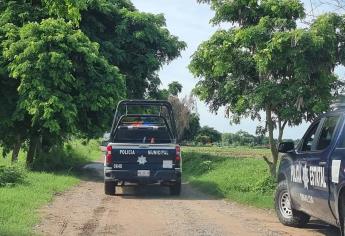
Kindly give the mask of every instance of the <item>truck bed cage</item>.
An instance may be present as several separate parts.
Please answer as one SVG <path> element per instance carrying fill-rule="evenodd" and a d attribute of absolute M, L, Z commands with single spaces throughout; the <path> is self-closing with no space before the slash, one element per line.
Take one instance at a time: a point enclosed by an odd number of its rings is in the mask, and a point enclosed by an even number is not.
<path fill-rule="evenodd" d="M 162 112 L 164 107 L 166 108 L 167 114 L 171 125 L 169 126 L 168 124 L 168 129 L 170 129 L 170 133 L 174 136 L 173 137 L 176 141 L 177 136 L 176 127 L 174 116 L 173 108 L 170 102 L 163 100 L 123 100 L 118 103 L 111 130 L 111 137 L 113 137 L 121 119 L 124 116 L 132 116 L 130 117 L 137 116 L 148 117 L 153 115 L 155 114 L 132 114 L 128 112 L 128 108 L 131 107 L 159 107 L 159 114 L 156 115 L 158 116 L 162 116 Z M 121 109 L 125 109 L 125 115 L 120 113 Z"/>

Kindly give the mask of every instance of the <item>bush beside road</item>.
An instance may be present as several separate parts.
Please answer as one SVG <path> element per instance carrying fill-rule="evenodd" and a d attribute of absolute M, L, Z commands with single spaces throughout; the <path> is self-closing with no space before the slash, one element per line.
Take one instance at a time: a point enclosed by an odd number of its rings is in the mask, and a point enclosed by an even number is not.
<path fill-rule="evenodd" d="M 182 147 L 184 176 L 191 184 L 208 193 L 233 200 L 237 202 L 261 208 L 273 208 L 273 193 L 276 185 L 275 180 L 271 178 L 266 163 L 260 158 L 264 155 L 269 156 L 269 149 L 256 149 L 245 147 Z"/>

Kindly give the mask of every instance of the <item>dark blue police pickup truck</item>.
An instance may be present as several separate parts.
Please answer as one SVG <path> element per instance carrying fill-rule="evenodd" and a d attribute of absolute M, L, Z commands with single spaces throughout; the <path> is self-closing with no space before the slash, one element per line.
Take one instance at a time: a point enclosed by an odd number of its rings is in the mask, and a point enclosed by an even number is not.
<path fill-rule="evenodd" d="M 278 172 L 278 185 L 275 196 L 275 208 L 279 219 L 282 224 L 289 226 L 301 227 L 308 223 L 311 216 L 322 220 L 328 223 L 339 227 L 342 235 L 344 235 L 345 209 L 345 107 L 340 107 L 323 115 L 313 122 L 296 148 L 292 142 L 284 142 L 279 145 L 279 152 L 283 153 Z"/>
<path fill-rule="evenodd" d="M 164 186 L 170 186 L 170 195 L 179 195 L 181 191 L 181 174 L 182 170 L 181 163 L 181 155 L 180 146 L 176 144 L 176 132 L 175 121 L 172 107 L 170 103 L 166 101 L 130 100 L 126 101 L 122 101 L 118 104 L 108 142 L 107 143 L 104 167 L 105 194 L 110 195 L 115 195 L 115 186 L 120 185 L 122 186 L 128 183 L 133 184 L 154 184 L 158 183 Z"/>

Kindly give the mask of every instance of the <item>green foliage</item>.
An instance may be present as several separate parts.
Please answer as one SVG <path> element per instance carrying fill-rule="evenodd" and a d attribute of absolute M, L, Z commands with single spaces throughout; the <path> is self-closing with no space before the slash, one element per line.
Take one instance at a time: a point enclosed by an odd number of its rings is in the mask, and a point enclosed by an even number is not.
<path fill-rule="evenodd" d="M 39 222 L 40 217 L 38 211 L 41 207 L 50 202 L 55 194 L 65 191 L 72 186 L 77 184 L 79 181 L 76 177 L 65 174 L 56 174 L 40 172 L 28 172 L 25 178 L 25 184 L 16 185 L 10 188 L 0 188 L 0 235 L 34 235 L 33 230 L 34 226 Z"/>
<path fill-rule="evenodd" d="M 17 112 L 31 116 L 31 125 L 48 133 L 62 137 L 70 133 L 75 132 L 77 127 L 83 131 L 88 132 L 87 128 L 92 130 L 93 118 L 92 114 L 105 110 L 109 107 L 114 107 L 117 101 L 125 95 L 121 92 L 124 87 L 123 79 L 116 68 L 108 64 L 105 59 L 99 56 L 97 44 L 93 43 L 79 30 L 74 30 L 72 25 L 61 20 L 48 19 L 38 23 L 31 23 L 27 24 L 19 30 L 19 38 L 13 37 L 4 42 L 5 47 L 4 54 L 9 63 L 10 76 L 20 80 L 19 91 L 20 100 L 17 105 L 21 109 Z M 93 88 L 92 92 L 87 88 Z"/>
<path fill-rule="evenodd" d="M 42 0 L 41 3 L 45 10 L 46 9 L 47 9 L 50 15 L 55 17 L 67 19 L 73 22 L 74 24 L 78 24 L 81 18 L 80 11 L 86 9 L 88 5 L 86 0 Z"/>
<path fill-rule="evenodd" d="M 149 85 L 149 89 L 147 95 L 146 93 L 147 98 L 151 99 L 162 100 L 168 100 L 170 96 L 174 96 L 177 97 L 181 92 L 183 87 L 179 82 L 175 81 L 171 82 L 173 83 L 168 84 L 168 88 L 159 89 L 158 86 L 161 82 L 160 81 L 157 76 L 157 78 L 159 81 L 154 82 Z"/>
<path fill-rule="evenodd" d="M 200 134 L 195 137 L 195 141 L 202 144 L 203 145 L 209 144 L 212 143 L 211 138 L 209 136 L 205 135 L 202 135 Z"/>
<path fill-rule="evenodd" d="M 254 0 L 228 1 L 206 0 L 198 0 L 198 2 L 210 3 L 212 9 L 216 12 L 212 22 L 216 24 L 223 22 L 239 23 L 241 27 L 242 26 L 246 26 L 257 25 L 263 17 L 268 17 L 275 20 L 279 21 L 282 25 L 282 27 L 295 26 L 295 20 L 305 16 L 303 5 L 299 0 L 264 0 L 260 1 Z"/>
<path fill-rule="evenodd" d="M 221 140 L 221 133 L 213 128 L 211 127 L 205 126 L 201 128 L 200 128 L 198 132 L 198 135 L 196 139 L 197 141 L 199 137 L 206 142 L 201 142 L 203 143 L 211 143 L 220 142 Z"/>
<path fill-rule="evenodd" d="M 260 135 L 259 136 L 255 136 L 248 133 L 244 131 L 239 131 L 235 133 L 223 133 L 222 136 L 222 144 L 224 145 L 243 146 L 260 146 L 269 145 L 269 142 L 268 137 Z"/>
<path fill-rule="evenodd" d="M 342 16 L 334 14 L 327 14 L 319 17 L 309 28 L 297 29 L 297 21 L 305 15 L 302 3 L 298 0 L 254 0 L 232 1 L 201 0 L 198 2 L 207 2 L 215 12 L 214 23 L 235 23 L 227 30 L 219 30 L 207 41 L 202 43 L 193 56 L 189 67 L 192 73 L 200 79 L 194 90 L 195 94 L 209 105 L 211 111 L 217 112 L 221 106 L 225 106 L 227 114 L 233 123 L 239 123 L 241 118 L 262 119 L 262 113 L 266 115 L 266 125 L 262 133 L 268 132 L 273 159 L 269 165 L 274 176 L 278 157 L 277 145 L 275 140 L 281 141 L 286 125 L 298 125 L 304 120 L 309 121 L 319 114 L 327 110 L 331 102 L 341 89 L 342 81 L 333 73 L 336 66 L 343 63 L 345 42 L 344 31 L 345 24 Z M 278 138 L 274 138 L 274 129 L 278 129 Z"/>
<path fill-rule="evenodd" d="M 193 141 L 195 140 L 200 129 L 201 128 L 200 123 L 200 119 L 198 114 L 196 113 L 191 113 L 189 117 L 189 127 L 185 129 L 182 140 L 187 141 Z"/>
<path fill-rule="evenodd" d="M 260 111 L 272 111 L 279 119 L 287 122 L 292 125 L 300 124 L 303 119 L 310 120 L 317 114 L 328 108 L 332 98 L 340 85 L 338 79 L 333 73 L 335 65 L 341 63 L 343 50 L 340 46 L 340 56 L 337 52 L 339 43 L 344 41 L 342 27 L 344 27 L 343 17 L 334 14 L 321 16 L 313 23 L 310 29 L 295 29 L 295 20 L 304 15 L 302 4 L 297 1 L 281 1 L 259 1 L 238 1 L 226 2 L 210 1 L 216 12 L 216 22 L 236 21 L 240 25 L 227 30 L 221 30 L 217 32 L 207 41 L 201 44 L 193 57 L 190 68 L 194 75 L 201 78 L 195 89 L 195 93 L 203 100 L 207 102 L 212 110 L 216 111 L 222 106 L 226 106 L 234 122 L 238 122 L 242 116 L 261 119 Z M 246 8 L 247 14 L 238 10 Z M 253 18 L 253 14 L 259 14 L 258 18 Z"/>
<path fill-rule="evenodd" d="M 65 171 L 74 171 L 86 164 L 92 161 L 99 160 L 101 156 L 99 149 L 99 142 L 95 140 L 85 141 L 77 140 L 67 142 L 63 147 L 56 147 L 52 149 L 49 153 L 39 155 L 33 162 L 33 170 L 38 171 L 46 171 L 50 172 Z"/>
<path fill-rule="evenodd" d="M 34 154 L 43 150 L 47 153 L 53 150 L 55 145 L 60 145 L 72 135 L 85 138 L 97 137 L 105 131 L 111 122 L 114 108 L 119 100 L 125 98 L 142 98 L 152 92 L 157 91 L 161 82 L 157 74 L 162 65 L 178 57 L 186 45 L 166 29 L 164 16 L 138 12 L 129 0 L 95 0 L 91 1 L 81 0 L 47 0 L 21 1 L 0 1 L 0 91 L 3 96 L 0 97 L 0 129 L 5 132 L 0 133 L 0 143 L 5 147 L 3 151 L 7 153 L 12 150 L 28 145 L 28 163 L 32 161 Z"/>
<path fill-rule="evenodd" d="M 11 186 L 15 186 L 13 185 L 19 184 L 23 182 L 25 177 L 25 171 L 22 169 L 18 167 L 12 166 L 4 166 L 0 165 L 0 187 Z"/>
<path fill-rule="evenodd" d="M 203 147 L 197 146 L 189 146 L 187 147 L 183 147 L 183 150 L 187 152 L 193 152 L 200 153 L 204 155 L 215 156 L 225 158 L 225 157 L 229 158 L 233 157 L 248 158 L 252 158 L 261 159 L 263 155 L 264 156 L 270 157 L 270 150 L 266 148 L 256 148 L 245 146 L 239 146 L 235 147 L 229 146 L 226 147 L 222 146 L 207 146 Z"/>
<path fill-rule="evenodd" d="M 255 192 L 264 194 L 271 193 L 274 191 L 277 185 L 277 180 L 271 176 L 267 176 L 266 178 L 262 179 L 258 182 L 255 185 L 253 189 Z"/>
<path fill-rule="evenodd" d="M 258 92 L 257 96 L 268 97 L 267 90 L 269 86 L 277 88 L 274 97 L 275 99 L 279 98 L 286 102 L 282 103 L 277 99 L 274 105 L 276 107 L 275 112 L 279 116 L 289 120 L 293 124 L 299 123 L 302 119 L 307 120 L 313 119 L 315 115 L 327 110 L 334 97 L 343 83 L 334 73 L 335 66 L 342 63 L 342 55 L 344 50 L 342 46 L 338 47 L 345 40 L 343 28 L 345 24 L 343 17 L 335 14 L 322 15 L 311 25 L 310 29 L 298 29 L 288 32 L 280 33 L 276 33 L 272 39 L 267 45 L 266 49 L 262 50 L 257 54 L 255 59 L 260 70 L 269 76 L 274 76 L 279 83 L 279 87 L 272 83 L 268 83 Z"/>
<path fill-rule="evenodd" d="M 95 1 L 91 3 L 87 10 L 82 12 L 82 17 L 80 25 L 83 32 L 85 32 L 91 40 L 99 43 L 101 52 L 111 64 L 115 64 L 126 77 L 127 93 L 128 98 L 143 98 L 144 95 L 153 95 L 157 90 L 161 82 L 157 74 L 162 65 L 169 62 L 179 56 L 181 51 L 186 47 L 185 43 L 178 40 L 178 38 L 170 34 L 166 27 L 165 19 L 163 15 L 157 15 L 139 12 L 130 4 L 126 1 L 112 0 L 110 1 Z"/>
<path fill-rule="evenodd" d="M 224 197 L 239 202 L 263 208 L 273 208 L 273 194 L 276 184 L 274 179 L 270 177 L 264 162 L 259 159 L 251 157 L 243 157 L 239 156 L 230 149 L 226 149 L 230 152 L 224 152 L 219 156 L 219 148 L 209 148 L 205 155 L 205 148 L 191 148 L 183 147 L 183 161 L 184 173 L 187 179 L 194 185 L 206 192 L 220 197 Z M 262 150 L 243 148 L 238 153 L 242 154 L 253 152 L 262 152 Z"/>
<path fill-rule="evenodd" d="M 182 86 L 179 82 L 175 81 L 174 81 L 168 85 L 168 89 L 169 93 L 173 96 L 177 96 L 180 92 L 181 93 L 183 87 Z"/>

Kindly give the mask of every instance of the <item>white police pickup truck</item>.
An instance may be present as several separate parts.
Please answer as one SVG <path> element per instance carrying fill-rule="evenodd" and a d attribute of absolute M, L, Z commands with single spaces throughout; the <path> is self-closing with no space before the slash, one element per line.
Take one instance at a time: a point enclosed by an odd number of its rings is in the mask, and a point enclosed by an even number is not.
<path fill-rule="evenodd" d="M 105 194 L 110 195 L 115 195 L 115 186 L 135 183 L 138 184 L 160 184 L 164 186 L 170 186 L 170 195 L 179 195 L 181 191 L 181 155 L 180 146 L 176 144 L 176 132 L 174 115 L 171 104 L 165 101 L 129 100 L 127 101 L 121 101 L 118 105 L 106 149 L 104 168 L 104 176 Z"/>
<path fill-rule="evenodd" d="M 345 210 L 345 108 L 340 108 L 327 113 L 321 116 L 313 122 L 298 145 L 294 148 L 294 143 L 290 142 L 284 142 L 279 145 L 279 151 L 283 153 L 278 172 L 278 185 L 275 196 L 275 208 L 279 219 L 281 223 L 288 226 L 301 227 L 308 223 L 311 216 L 322 220 L 328 223 L 339 227 L 344 236 Z"/>

